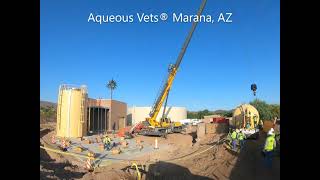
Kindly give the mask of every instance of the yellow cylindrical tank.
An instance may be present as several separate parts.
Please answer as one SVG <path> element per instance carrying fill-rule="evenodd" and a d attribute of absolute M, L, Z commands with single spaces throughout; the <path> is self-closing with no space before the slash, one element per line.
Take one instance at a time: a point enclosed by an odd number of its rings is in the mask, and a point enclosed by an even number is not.
<path fill-rule="evenodd" d="M 250 122 L 250 126 L 249 129 L 254 129 L 260 122 L 259 114 L 256 108 L 249 104 L 243 104 L 239 106 L 234 110 L 232 119 L 230 123 L 230 125 L 234 126 L 237 128 L 243 128 L 247 129 L 246 124 L 247 126 L 247 122 Z"/>
<path fill-rule="evenodd" d="M 59 89 L 59 93 L 57 109 L 57 130 L 56 132 L 58 137 L 81 137 L 87 135 L 87 101 L 88 97 L 87 90 L 86 86 L 76 87 L 68 85 L 61 85 Z"/>

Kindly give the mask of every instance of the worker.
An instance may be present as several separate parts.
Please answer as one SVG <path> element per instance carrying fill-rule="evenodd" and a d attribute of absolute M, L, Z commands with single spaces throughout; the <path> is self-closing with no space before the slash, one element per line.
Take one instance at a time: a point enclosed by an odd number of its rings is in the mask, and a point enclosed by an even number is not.
<path fill-rule="evenodd" d="M 254 118 L 254 128 L 256 129 L 258 125 L 258 120 L 257 116 L 252 117 Z"/>
<path fill-rule="evenodd" d="M 244 146 L 244 143 L 245 135 L 242 131 L 241 129 L 240 131 L 237 135 L 237 139 L 239 140 L 240 148 L 241 150 Z"/>
<path fill-rule="evenodd" d="M 231 142 L 231 138 L 232 130 L 230 127 L 228 133 L 227 137 Z"/>
<path fill-rule="evenodd" d="M 278 130 L 275 134 L 275 136 L 277 143 L 281 144 L 280 143 L 280 132 Z"/>
<path fill-rule="evenodd" d="M 273 135 L 274 137 L 274 129 L 273 128 L 269 128 L 271 129 L 267 132 Z"/>
<path fill-rule="evenodd" d="M 107 136 L 105 136 L 103 140 L 104 146 L 105 144 L 105 148 L 109 151 L 111 148 L 111 138 Z"/>
<path fill-rule="evenodd" d="M 61 146 L 63 151 L 67 151 L 68 147 L 68 143 L 67 143 L 66 139 L 63 138 L 62 141 Z"/>
<path fill-rule="evenodd" d="M 250 129 L 251 126 L 249 121 L 247 121 L 246 125 L 246 129 Z"/>
<path fill-rule="evenodd" d="M 231 139 L 232 130 L 230 127 L 228 133 L 227 137 L 227 141 L 231 148 L 232 144 L 232 137 Z"/>
<path fill-rule="evenodd" d="M 237 129 L 234 131 L 233 131 L 231 135 L 232 143 L 233 150 L 236 150 L 237 140 L 237 133 L 240 131 Z"/>
<path fill-rule="evenodd" d="M 272 164 L 272 160 L 273 152 L 276 146 L 276 142 L 274 133 L 273 128 L 271 128 L 267 135 L 266 142 L 265 140 L 264 148 L 265 162 L 268 168 L 271 168 Z"/>

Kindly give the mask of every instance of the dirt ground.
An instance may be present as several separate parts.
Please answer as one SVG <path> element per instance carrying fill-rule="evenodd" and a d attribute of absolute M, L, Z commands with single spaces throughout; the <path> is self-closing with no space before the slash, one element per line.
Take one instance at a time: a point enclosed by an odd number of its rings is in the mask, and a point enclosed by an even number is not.
<path fill-rule="evenodd" d="M 265 138 L 262 134 L 258 141 L 251 140 L 247 142 L 245 147 L 240 154 L 235 154 L 224 148 L 223 144 L 215 144 L 218 140 L 223 138 L 225 134 L 216 135 L 214 134 L 203 136 L 200 141 L 196 142 L 197 139 L 194 126 L 194 128 L 183 134 L 169 134 L 167 139 L 158 138 L 159 145 L 164 143 L 170 145 L 169 150 L 163 150 L 159 149 L 156 151 L 137 158 L 137 164 L 143 166 L 140 170 L 143 180 L 148 179 L 232 179 L 236 180 L 241 179 L 280 179 L 280 157 L 274 157 L 273 166 L 271 170 L 265 168 L 263 162 L 263 158 L 260 150 Z M 84 169 L 83 165 L 75 163 L 73 158 L 59 155 L 53 153 L 49 153 L 40 148 L 40 179 L 80 179 L 84 180 L 99 179 L 110 179 L 114 180 L 123 179 L 136 179 L 136 171 L 130 167 L 132 162 L 127 162 L 112 164 L 108 166 L 96 168 L 94 172 L 89 172 Z M 49 142 L 50 137 L 54 132 L 54 125 L 45 125 L 40 130 L 41 139 L 39 143 Z M 154 146 L 154 141 L 155 137 L 138 136 L 141 140 Z"/>

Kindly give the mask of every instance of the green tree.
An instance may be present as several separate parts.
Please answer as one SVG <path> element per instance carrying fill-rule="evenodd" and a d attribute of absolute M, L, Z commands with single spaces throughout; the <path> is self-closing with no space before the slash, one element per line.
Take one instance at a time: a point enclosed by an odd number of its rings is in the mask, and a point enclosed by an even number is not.
<path fill-rule="evenodd" d="M 202 111 L 204 115 L 209 115 L 210 113 L 208 109 L 206 109 Z"/>
<path fill-rule="evenodd" d="M 196 117 L 198 119 L 203 119 L 205 115 L 206 116 L 214 114 L 207 109 L 206 109 L 202 111 L 198 111 Z"/>
<path fill-rule="evenodd" d="M 271 112 L 273 117 L 277 117 L 280 118 L 280 105 L 276 104 L 271 104 L 270 106 Z"/>
<path fill-rule="evenodd" d="M 46 107 L 40 107 L 40 118 L 41 120 L 46 122 L 47 121 L 54 121 L 56 118 L 56 109 L 54 107 L 50 106 Z"/>
<path fill-rule="evenodd" d="M 189 112 L 188 110 L 187 114 L 187 118 L 190 119 L 196 119 L 197 117 L 197 112 Z"/>
<path fill-rule="evenodd" d="M 278 105 L 270 105 L 268 104 L 264 101 L 257 99 L 249 103 L 253 106 L 258 110 L 260 117 L 261 120 L 273 120 L 274 117 L 281 117 L 277 115 L 280 115 L 280 106 Z"/>
<path fill-rule="evenodd" d="M 197 114 L 197 119 L 202 119 L 204 115 L 204 112 L 203 111 L 199 111 Z"/>
<path fill-rule="evenodd" d="M 233 110 L 229 110 L 231 111 L 227 111 L 223 113 L 222 112 L 222 116 L 227 117 L 232 117 L 233 115 Z"/>

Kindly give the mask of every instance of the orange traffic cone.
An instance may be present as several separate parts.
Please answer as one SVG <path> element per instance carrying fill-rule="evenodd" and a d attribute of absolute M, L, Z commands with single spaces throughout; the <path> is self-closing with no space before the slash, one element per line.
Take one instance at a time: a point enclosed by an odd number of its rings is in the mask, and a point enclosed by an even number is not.
<path fill-rule="evenodd" d="M 92 164 L 90 158 L 88 158 L 85 164 L 85 168 L 90 171 L 93 169 Z"/>
<path fill-rule="evenodd" d="M 67 149 L 66 140 L 64 139 L 63 138 L 62 143 L 61 145 L 63 150 L 66 151 Z"/>

